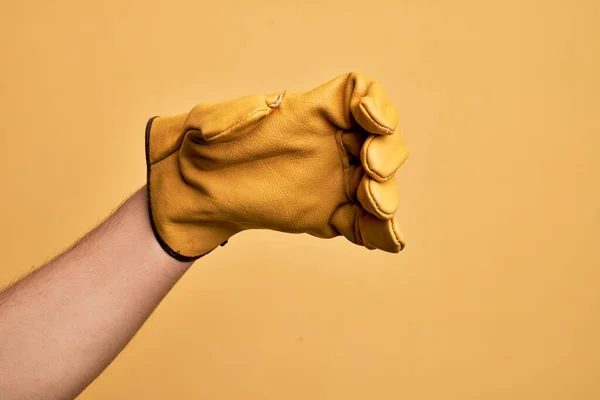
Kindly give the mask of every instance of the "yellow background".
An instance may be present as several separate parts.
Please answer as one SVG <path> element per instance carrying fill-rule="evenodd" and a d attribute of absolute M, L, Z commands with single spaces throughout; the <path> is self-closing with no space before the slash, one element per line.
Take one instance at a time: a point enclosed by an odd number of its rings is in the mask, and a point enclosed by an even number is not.
<path fill-rule="evenodd" d="M 246 232 L 233 238 L 228 245 L 196 263 L 117 360 L 80 397 L 88 399 L 600 399 L 600 48 L 599 1 L 397 1 L 389 0 L 233 2 L 226 1 L 71 1 L 4 2 L 0 16 L 0 186 L 1 285 L 54 256 L 107 215 L 117 204 L 145 182 L 144 129 L 147 117 L 188 111 L 197 102 L 223 100 L 251 93 L 306 90 L 352 69 L 378 78 L 400 109 L 402 128 L 411 156 L 398 174 L 401 196 L 400 223 L 409 243 L 399 256 L 368 251 L 340 239 L 327 240 L 268 232 Z"/>

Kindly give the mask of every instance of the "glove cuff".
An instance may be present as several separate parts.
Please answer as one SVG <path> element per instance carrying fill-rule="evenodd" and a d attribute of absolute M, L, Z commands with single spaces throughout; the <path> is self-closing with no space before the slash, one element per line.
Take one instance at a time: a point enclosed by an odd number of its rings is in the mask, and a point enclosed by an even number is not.
<path fill-rule="evenodd" d="M 151 117 L 147 123 L 145 131 L 145 149 L 147 173 L 146 180 L 148 203 L 148 210 L 151 227 L 158 242 L 165 252 L 174 258 L 180 261 L 187 262 L 196 260 L 211 252 L 212 250 L 197 256 L 187 256 L 180 253 L 171 248 L 160 235 L 154 216 L 152 204 L 152 189 L 151 182 L 152 166 L 169 155 L 178 150 L 183 139 L 183 135 L 176 132 L 181 132 L 187 114 L 182 114 L 178 115 L 165 117 Z M 222 246 L 226 244 L 227 240 L 220 244 Z"/>

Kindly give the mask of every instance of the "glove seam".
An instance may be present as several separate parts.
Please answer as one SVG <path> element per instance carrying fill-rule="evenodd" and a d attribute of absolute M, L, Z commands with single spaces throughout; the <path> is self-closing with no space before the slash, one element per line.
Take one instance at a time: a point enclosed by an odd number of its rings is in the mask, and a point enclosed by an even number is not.
<path fill-rule="evenodd" d="M 359 103 L 359 107 L 364 111 L 364 115 L 365 115 L 376 125 L 380 128 L 389 133 L 392 134 L 395 132 L 390 128 L 382 124 L 375 120 L 375 119 L 370 113 L 364 106 L 361 101 L 361 103 Z"/>
<path fill-rule="evenodd" d="M 268 115 L 273 108 L 268 107 L 266 108 L 258 108 L 245 115 L 244 117 L 233 123 L 231 125 L 212 136 L 208 139 L 205 139 L 208 141 L 217 140 L 219 137 L 232 130 L 239 125 L 261 111 L 266 112 L 265 115 Z"/>
<path fill-rule="evenodd" d="M 350 203 L 354 202 L 349 192 L 350 188 L 350 172 L 349 163 L 347 159 L 346 153 L 346 149 L 343 143 L 343 129 L 338 129 L 334 137 L 342 165 L 342 178 L 344 182 L 344 189 L 346 200 Z M 348 166 L 344 165 L 348 163 Z M 338 141 L 338 136 L 339 138 L 339 144 Z"/>
<path fill-rule="evenodd" d="M 357 205 L 355 205 L 356 209 L 354 225 L 354 233 L 356 241 L 357 244 L 363 246 L 365 245 L 363 239 L 362 240 L 360 221 L 361 212 L 365 212 Z"/>
<path fill-rule="evenodd" d="M 369 180 L 368 183 L 366 192 L 368 196 L 372 203 L 380 214 L 388 219 L 394 216 L 394 212 L 389 213 L 382 210 L 375 197 L 376 196 L 373 196 L 371 192 L 371 188 L 372 180 Z"/>
<path fill-rule="evenodd" d="M 351 72 L 346 74 L 346 80 L 343 87 L 347 88 L 350 81 L 352 80 L 352 86 L 351 90 L 345 90 L 344 102 L 342 106 L 342 110 L 347 110 L 347 116 L 345 111 L 343 112 L 343 116 L 344 122 L 348 127 L 352 127 L 353 123 L 351 122 L 353 119 L 351 108 L 352 99 L 356 84 L 355 80 L 352 79 L 355 78 L 355 74 Z"/>
<path fill-rule="evenodd" d="M 394 236 L 396 242 L 395 244 L 400 247 L 400 251 L 401 250 L 405 247 L 400 240 L 396 232 L 395 220 L 393 219 L 391 219 L 390 229 L 392 232 Z"/>

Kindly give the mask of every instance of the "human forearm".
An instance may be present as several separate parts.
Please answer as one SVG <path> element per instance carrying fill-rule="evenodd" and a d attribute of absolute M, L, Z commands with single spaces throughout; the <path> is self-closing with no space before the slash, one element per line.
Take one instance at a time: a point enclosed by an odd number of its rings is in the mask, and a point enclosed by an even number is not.
<path fill-rule="evenodd" d="M 87 386 L 116 356 L 133 336 L 170 289 L 192 264 L 173 259 L 161 249 L 153 234 L 148 217 L 146 187 L 137 192 L 104 222 L 88 234 L 73 247 L 0 294 L 0 399 L 42 398 L 46 399 L 73 398 Z"/>

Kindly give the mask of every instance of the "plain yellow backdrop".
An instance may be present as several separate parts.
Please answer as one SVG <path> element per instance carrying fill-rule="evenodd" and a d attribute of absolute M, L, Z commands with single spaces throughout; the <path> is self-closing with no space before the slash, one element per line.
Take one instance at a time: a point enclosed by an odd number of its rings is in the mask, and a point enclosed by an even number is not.
<path fill-rule="evenodd" d="M 378 78 L 400 110 L 402 130 L 411 155 L 398 174 L 402 204 L 398 216 L 409 245 L 398 256 L 362 249 L 340 238 L 328 240 L 269 232 L 245 232 L 194 265 L 115 362 L 80 397 L 84 399 L 600 399 L 600 28 L 599 1 L 392 1 L 154 1 L 39 1 L 3 2 L 0 15 L 0 241 L 0 285 L 4 285 L 55 255 L 92 227 L 145 182 L 144 129 L 148 117 L 188 111 L 197 102 L 225 100 L 251 93 L 307 90 L 342 73 L 355 70 Z"/>

